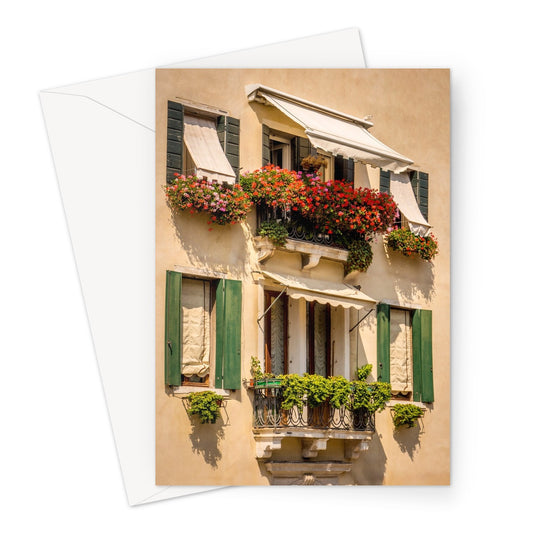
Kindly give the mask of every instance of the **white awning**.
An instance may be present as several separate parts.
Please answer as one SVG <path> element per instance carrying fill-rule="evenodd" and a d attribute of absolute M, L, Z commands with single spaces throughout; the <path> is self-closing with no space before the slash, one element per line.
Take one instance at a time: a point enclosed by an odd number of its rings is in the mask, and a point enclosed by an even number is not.
<path fill-rule="evenodd" d="M 355 288 L 346 284 L 298 277 L 285 274 L 283 275 L 267 271 L 262 271 L 262 273 L 287 289 L 288 296 L 295 299 L 303 298 L 308 301 L 314 301 L 324 304 L 329 304 L 336 307 L 339 306 L 346 308 L 354 307 L 360 309 L 369 304 L 374 305 L 376 301 Z"/>
<path fill-rule="evenodd" d="M 425 236 L 428 234 L 431 227 L 425 219 L 420 210 L 411 185 L 409 175 L 405 173 L 397 174 L 391 172 L 390 179 L 390 191 L 399 209 L 409 224 L 410 231 L 416 235 Z"/>
<path fill-rule="evenodd" d="M 219 140 L 214 120 L 191 115 L 184 115 L 184 141 L 188 151 L 196 167 L 196 175 L 199 177 L 204 177 L 212 180 L 231 183 L 235 183 L 235 174 L 230 164 L 225 155 Z"/>
<path fill-rule="evenodd" d="M 351 158 L 369 165 L 396 172 L 402 172 L 412 165 L 413 161 L 393 150 L 370 134 L 366 129 L 372 126 L 370 122 L 354 117 L 270 88 L 259 85 L 247 85 L 246 90 L 249 100 L 255 100 L 273 105 L 295 122 L 304 128 L 307 136 L 315 148 L 323 150 L 334 155 L 340 155 L 345 158 Z"/>

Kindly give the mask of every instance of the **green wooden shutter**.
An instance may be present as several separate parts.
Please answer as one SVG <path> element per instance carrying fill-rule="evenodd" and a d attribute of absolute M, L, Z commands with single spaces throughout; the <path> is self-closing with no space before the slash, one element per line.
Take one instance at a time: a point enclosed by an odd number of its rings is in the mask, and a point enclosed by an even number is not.
<path fill-rule="evenodd" d="M 166 174 L 167 183 L 171 183 L 175 178 L 174 173 L 182 174 L 183 170 L 183 133 L 184 129 L 183 122 L 183 105 L 172 101 L 168 101 L 167 141 L 167 176 Z"/>
<path fill-rule="evenodd" d="M 181 328 L 181 290 L 182 274 L 174 271 L 166 271 L 166 296 L 165 319 L 165 385 L 177 386 L 181 385 L 181 353 L 182 349 Z"/>
<path fill-rule="evenodd" d="M 238 180 L 240 173 L 240 162 L 239 158 L 240 150 L 239 144 L 240 124 L 239 119 L 226 116 L 220 116 L 217 120 L 217 131 L 220 142 L 228 160 L 234 171 L 238 182 Z"/>
<path fill-rule="evenodd" d="M 242 297 L 242 282 L 237 280 L 226 280 L 225 287 L 225 336 L 223 384 L 225 389 L 239 389 L 241 386 L 241 319 Z"/>
<path fill-rule="evenodd" d="M 262 166 L 265 166 L 271 163 L 270 158 L 270 129 L 267 125 L 262 125 Z"/>
<path fill-rule="evenodd" d="M 386 171 L 382 169 L 380 169 L 380 192 L 390 193 L 390 171 Z"/>
<path fill-rule="evenodd" d="M 410 178 L 411 184 L 417 202 L 421 212 L 425 219 L 428 220 L 429 191 L 429 177 L 428 173 L 417 171 L 410 171 Z"/>
<path fill-rule="evenodd" d="M 429 310 L 421 310 L 421 330 L 422 380 L 422 402 L 434 402 L 433 374 L 432 349 L 432 312 Z"/>
<path fill-rule="evenodd" d="M 422 393 L 422 346 L 421 342 L 422 336 L 422 331 L 421 310 L 414 310 L 412 317 L 412 345 L 413 367 L 413 401 L 421 401 Z"/>
<path fill-rule="evenodd" d="M 336 155 L 334 163 L 334 177 L 335 181 L 342 181 L 347 183 L 353 186 L 354 182 L 354 160 L 350 158 L 346 158 Z"/>
<path fill-rule="evenodd" d="M 377 377 L 378 381 L 385 382 L 390 382 L 390 307 L 388 304 L 380 303 L 377 306 L 377 364 L 378 362 Z"/>
<path fill-rule="evenodd" d="M 307 138 L 297 137 L 291 138 L 291 148 L 292 170 L 299 171 L 304 171 L 300 164 L 302 159 L 310 155 L 311 153 L 311 144 Z"/>
<path fill-rule="evenodd" d="M 215 384 L 216 388 L 239 389 L 241 385 L 241 334 L 242 282 L 237 280 L 220 280 L 216 290 L 216 349 Z"/>
<path fill-rule="evenodd" d="M 432 312 L 429 310 L 415 310 L 413 314 L 412 334 L 413 338 L 413 401 L 434 402 L 432 350 Z"/>

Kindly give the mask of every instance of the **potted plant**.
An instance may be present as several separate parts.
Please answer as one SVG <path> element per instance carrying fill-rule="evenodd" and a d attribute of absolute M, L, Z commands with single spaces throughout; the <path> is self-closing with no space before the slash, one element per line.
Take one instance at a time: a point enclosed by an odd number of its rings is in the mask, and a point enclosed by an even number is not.
<path fill-rule="evenodd" d="M 423 411 L 420 407 L 413 404 L 399 403 L 392 407 L 393 418 L 393 422 L 396 428 L 398 428 L 405 425 L 409 428 L 414 427 L 417 419 L 423 417 Z"/>
<path fill-rule="evenodd" d="M 189 415 L 198 415 L 202 424 L 207 423 L 215 423 L 217 419 L 221 417 L 220 408 L 222 404 L 223 397 L 212 391 L 203 391 L 201 392 L 195 392 L 191 393 L 186 397 L 189 403 L 189 407 L 187 411 Z"/>
<path fill-rule="evenodd" d="M 332 384 L 331 380 L 320 375 L 304 374 L 304 380 L 306 392 L 308 412 L 308 425 L 320 427 L 325 427 L 329 425 L 331 410 L 331 406 L 329 402 L 332 392 Z"/>

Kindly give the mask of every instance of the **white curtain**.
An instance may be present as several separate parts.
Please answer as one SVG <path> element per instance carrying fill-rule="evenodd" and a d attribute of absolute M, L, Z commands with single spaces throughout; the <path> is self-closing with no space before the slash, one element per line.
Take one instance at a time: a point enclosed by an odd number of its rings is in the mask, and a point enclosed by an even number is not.
<path fill-rule="evenodd" d="M 210 285 L 208 281 L 189 279 L 182 279 L 182 338 L 183 342 L 182 355 L 182 374 L 188 377 L 194 376 L 205 377 L 209 372 L 210 338 Z"/>
<path fill-rule="evenodd" d="M 410 312 L 405 310 L 395 309 L 390 309 L 390 340 L 391 344 L 390 353 L 390 377 L 392 390 L 396 392 L 407 392 L 412 391 L 412 329 Z"/>

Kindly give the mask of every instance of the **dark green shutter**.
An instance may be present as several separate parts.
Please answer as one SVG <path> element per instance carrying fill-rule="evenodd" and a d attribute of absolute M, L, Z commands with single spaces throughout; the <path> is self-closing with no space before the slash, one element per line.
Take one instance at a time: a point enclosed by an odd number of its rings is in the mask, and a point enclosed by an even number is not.
<path fill-rule="evenodd" d="M 415 310 L 413 314 L 412 332 L 413 342 L 413 401 L 434 402 L 433 375 L 432 350 L 432 312 L 429 310 Z"/>
<path fill-rule="evenodd" d="M 242 282 L 235 280 L 219 280 L 216 292 L 216 350 L 215 383 L 216 388 L 239 389 L 241 385 L 241 319 L 242 297 Z"/>
<path fill-rule="evenodd" d="M 389 193 L 390 195 L 390 171 L 385 171 L 387 170 L 380 169 L 380 192 Z"/>
<path fill-rule="evenodd" d="M 413 368 L 413 401 L 421 401 L 422 391 L 422 346 L 421 342 L 422 336 L 422 331 L 421 310 L 414 310 L 412 317 L 412 346 Z"/>
<path fill-rule="evenodd" d="M 292 170 L 299 171 L 304 171 L 300 164 L 302 159 L 303 159 L 311 154 L 311 144 L 307 138 L 295 137 L 291 139 Z"/>
<path fill-rule="evenodd" d="M 434 402 L 433 376 L 432 347 L 432 312 L 429 310 L 421 310 L 421 327 L 422 379 L 422 402 Z"/>
<path fill-rule="evenodd" d="M 170 271 L 166 271 L 166 295 L 165 318 L 165 385 L 178 386 L 181 384 L 181 353 L 182 349 L 181 330 L 181 287 L 182 277 L 181 273 Z"/>
<path fill-rule="evenodd" d="M 417 171 L 410 171 L 410 178 L 411 184 L 417 202 L 421 212 L 425 219 L 428 220 L 429 190 L 429 177 L 428 173 Z"/>
<path fill-rule="evenodd" d="M 265 166 L 271 163 L 270 158 L 270 129 L 267 125 L 262 125 L 262 166 Z"/>
<path fill-rule="evenodd" d="M 377 377 L 378 381 L 385 382 L 390 382 L 390 307 L 388 304 L 380 303 L 377 306 L 377 364 L 378 362 Z"/>
<path fill-rule="evenodd" d="M 220 142 L 226 156 L 235 173 L 238 182 L 238 180 L 240 173 L 240 162 L 239 158 L 240 150 L 239 144 L 240 124 L 239 119 L 226 116 L 220 116 L 217 120 L 217 131 Z"/>
<path fill-rule="evenodd" d="M 167 141 L 167 173 L 166 175 L 167 183 L 171 183 L 175 178 L 174 173 L 182 174 L 183 170 L 183 133 L 184 129 L 183 122 L 183 105 L 172 101 L 168 101 Z"/>
<path fill-rule="evenodd" d="M 342 181 L 349 184 L 353 186 L 354 182 L 354 160 L 350 158 L 343 158 L 342 156 L 336 155 L 334 162 L 334 177 L 335 181 Z"/>

